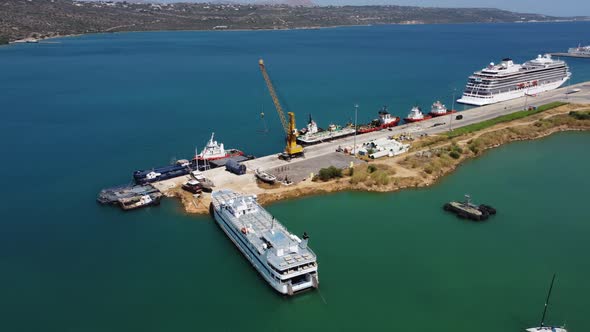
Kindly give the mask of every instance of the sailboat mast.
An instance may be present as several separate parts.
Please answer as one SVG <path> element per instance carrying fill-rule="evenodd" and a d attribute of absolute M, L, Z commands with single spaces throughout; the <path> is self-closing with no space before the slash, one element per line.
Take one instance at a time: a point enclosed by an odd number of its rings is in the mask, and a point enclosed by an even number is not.
<path fill-rule="evenodd" d="M 541 327 L 545 326 L 544 325 L 544 321 L 546 314 L 547 309 L 551 293 L 553 285 L 556 275 L 554 274 L 551 282 L 549 290 L 547 296 L 546 300 L 542 317 L 541 322 Z"/>

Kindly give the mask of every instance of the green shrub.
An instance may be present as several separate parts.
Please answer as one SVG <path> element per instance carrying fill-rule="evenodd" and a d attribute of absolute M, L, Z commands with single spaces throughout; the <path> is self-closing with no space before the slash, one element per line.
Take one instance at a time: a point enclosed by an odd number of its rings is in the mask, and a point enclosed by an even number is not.
<path fill-rule="evenodd" d="M 331 167 L 319 169 L 320 170 L 318 174 L 319 179 L 323 181 L 327 181 L 334 178 L 341 178 L 342 176 L 342 170 L 333 166 L 329 166 Z"/>
<path fill-rule="evenodd" d="M 370 177 L 372 181 L 373 179 L 374 184 L 382 185 L 386 185 L 389 184 L 389 177 L 387 173 L 383 170 L 376 170 L 375 172 L 371 173 Z"/>
<path fill-rule="evenodd" d="M 453 145 L 450 150 L 452 151 L 456 151 L 457 153 L 461 154 L 463 153 L 463 149 L 457 145 Z"/>
<path fill-rule="evenodd" d="M 368 172 L 371 173 L 375 172 L 377 169 L 378 168 L 374 165 L 369 165 L 367 169 Z"/>
<path fill-rule="evenodd" d="M 590 111 L 581 112 L 577 111 L 572 111 L 568 114 L 578 120 L 590 120 Z"/>
<path fill-rule="evenodd" d="M 431 166 L 428 166 L 424 168 L 424 171 L 428 174 L 432 174 L 433 172 L 433 170 Z"/>
<path fill-rule="evenodd" d="M 449 154 L 449 156 L 455 159 L 459 159 L 460 157 L 460 153 L 456 151 L 451 151 Z"/>
<path fill-rule="evenodd" d="M 1 36 L 0 34 L 0 45 L 7 44 L 9 43 L 9 41 L 8 37 L 4 36 Z"/>

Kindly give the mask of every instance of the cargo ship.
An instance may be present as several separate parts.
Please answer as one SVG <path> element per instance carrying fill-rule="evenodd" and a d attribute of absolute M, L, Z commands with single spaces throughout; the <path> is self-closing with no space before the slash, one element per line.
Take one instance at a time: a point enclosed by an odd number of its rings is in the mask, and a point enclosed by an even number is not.
<path fill-rule="evenodd" d="M 403 119 L 406 123 L 410 123 L 417 122 L 429 119 L 433 118 L 432 117 L 431 115 L 424 115 L 419 107 L 415 106 L 411 109 L 411 110 L 407 117 Z"/>
<path fill-rule="evenodd" d="M 291 233 L 271 214 L 258 204 L 256 195 L 247 195 L 234 192 L 230 190 L 219 190 L 212 193 L 211 197 L 210 212 L 213 218 L 227 236 L 242 253 L 268 284 L 280 294 L 289 295 L 319 287 L 317 256 L 308 246 L 308 237 L 305 232 L 301 238 Z"/>
<path fill-rule="evenodd" d="M 442 116 L 458 112 L 455 110 L 448 110 L 445 105 L 440 102 L 441 101 L 436 101 L 436 102 L 432 104 L 430 113 L 428 114 L 434 117 Z"/>
<path fill-rule="evenodd" d="M 324 130 L 318 127 L 315 121 L 310 116 L 308 124 L 304 129 L 300 131 L 300 136 L 297 137 L 297 143 L 304 145 L 311 145 L 323 142 L 331 141 L 336 139 L 345 137 L 353 135 L 355 133 L 355 129 L 349 125 L 342 127 L 338 125 L 332 124 L 329 125 L 327 130 Z"/>

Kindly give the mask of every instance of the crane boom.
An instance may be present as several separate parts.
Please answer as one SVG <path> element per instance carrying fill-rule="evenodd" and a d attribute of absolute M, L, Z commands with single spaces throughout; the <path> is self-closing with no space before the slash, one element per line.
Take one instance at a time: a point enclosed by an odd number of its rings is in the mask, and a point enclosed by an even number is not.
<path fill-rule="evenodd" d="M 290 131 L 289 125 L 285 116 L 284 112 L 276 94 L 276 92 L 273 86 L 269 76 L 265 68 L 264 62 L 261 58 L 259 62 L 260 69 L 272 99 L 280 118 L 281 123 L 286 134 L 289 135 Z"/>
<path fill-rule="evenodd" d="M 286 147 L 284 153 L 279 157 L 287 160 L 293 157 L 303 156 L 304 151 L 302 146 L 297 144 L 297 136 L 298 134 L 295 123 L 295 114 L 292 112 L 288 112 L 289 121 L 286 117 L 269 76 L 265 68 L 264 62 L 261 58 L 259 61 L 259 66 L 269 91 L 285 132 L 286 138 Z"/>

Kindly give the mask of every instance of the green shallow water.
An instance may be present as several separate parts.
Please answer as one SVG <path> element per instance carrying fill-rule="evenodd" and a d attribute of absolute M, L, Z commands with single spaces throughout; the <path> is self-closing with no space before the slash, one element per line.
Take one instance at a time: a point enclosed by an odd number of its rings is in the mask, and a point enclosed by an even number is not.
<path fill-rule="evenodd" d="M 269 210 L 295 233 L 310 232 L 311 246 L 319 256 L 321 289 L 289 299 L 274 294 L 209 217 L 184 216 L 175 201 L 167 200 L 161 207 L 123 214 L 111 209 L 104 209 L 103 219 L 86 223 L 82 218 L 54 235 L 51 225 L 39 225 L 40 229 L 14 234 L 3 241 L 3 271 L 1 275 L 3 326 L 11 331 L 161 331 L 230 330 L 266 331 L 327 330 L 488 331 L 515 331 L 538 322 L 551 273 L 559 273 L 548 320 L 555 323 L 567 323 L 571 331 L 587 331 L 590 327 L 585 302 L 590 295 L 588 254 L 590 229 L 587 198 L 590 179 L 586 176 L 590 157 L 584 153 L 590 140 L 589 133 L 563 133 L 537 141 L 509 144 L 467 163 L 434 187 L 387 194 L 349 192 L 283 202 L 270 206 Z M 440 207 L 445 201 L 461 198 L 467 191 L 477 200 L 498 208 L 499 214 L 485 223 L 466 222 L 446 213 Z M 18 246 L 23 242 L 36 244 L 34 248 Z"/>

